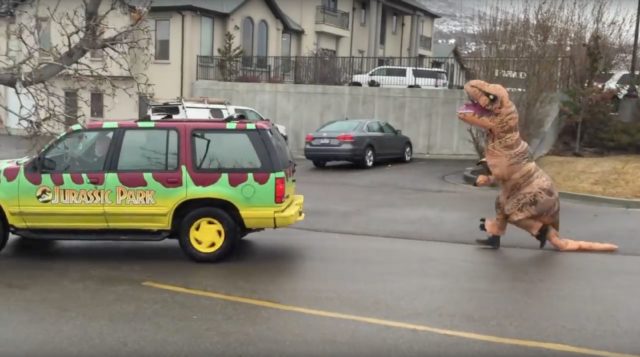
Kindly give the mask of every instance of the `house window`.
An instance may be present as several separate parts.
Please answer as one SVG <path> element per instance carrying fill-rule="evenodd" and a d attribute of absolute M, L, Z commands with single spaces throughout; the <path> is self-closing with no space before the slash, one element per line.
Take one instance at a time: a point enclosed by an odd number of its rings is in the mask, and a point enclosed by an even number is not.
<path fill-rule="evenodd" d="M 49 18 L 39 18 L 36 20 L 36 24 L 38 36 L 38 42 L 40 50 L 42 55 L 48 55 L 52 47 L 51 36 L 51 24 Z"/>
<path fill-rule="evenodd" d="M 104 116 L 104 112 L 103 93 L 98 92 L 95 92 L 91 93 L 90 105 L 90 109 L 91 111 L 90 116 L 93 118 L 103 118 Z"/>
<path fill-rule="evenodd" d="M 283 73 L 289 73 L 291 69 L 291 61 L 289 58 L 291 55 L 291 47 L 292 37 L 290 33 L 283 32 L 281 40 L 281 56 L 283 57 L 282 62 L 282 69 Z"/>
<path fill-rule="evenodd" d="M 250 67 L 252 63 L 253 52 L 254 32 L 254 23 L 252 18 L 248 17 L 243 20 L 242 31 L 242 37 L 243 59 L 243 66 L 247 66 Z"/>
<path fill-rule="evenodd" d="M 156 26 L 155 31 L 155 60 L 163 60 L 168 61 L 170 57 L 169 45 L 170 43 L 170 20 L 156 20 L 155 23 Z"/>
<path fill-rule="evenodd" d="M 364 3 L 361 4 L 360 19 L 360 24 L 361 26 L 365 26 L 366 24 L 367 13 L 366 8 L 366 4 Z"/>
<path fill-rule="evenodd" d="M 201 25 L 200 48 L 200 56 L 214 56 L 214 46 L 213 41 L 214 37 L 213 34 L 214 30 L 213 17 L 203 16 L 201 19 Z"/>
<path fill-rule="evenodd" d="M 64 91 L 64 111 L 65 125 L 68 127 L 73 125 L 78 122 L 78 96 L 77 91 Z"/>
<path fill-rule="evenodd" d="M 398 15 L 394 13 L 392 19 L 392 33 L 395 34 L 397 33 L 398 21 Z"/>
<path fill-rule="evenodd" d="M 259 23 L 258 30 L 258 41 L 257 52 L 258 60 L 257 58 L 258 64 L 257 62 L 258 67 L 263 68 L 267 68 L 268 44 L 268 27 L 267 22 L 263 20 Z"/>
<path fill-rule="evenodd" d="M 337 10 L 337 0 L 323 0 L 322 2 L 322 6 L 327 9 L 336 10 Z"/>
<path fill-rule="evenodd" d="M 386 10 L 383 6 L 381 17 L 380 28 L 380 43 L 379 41 L 380 46 L 384 47 L 386 41 L 386 37 L 387 17 Z"/>

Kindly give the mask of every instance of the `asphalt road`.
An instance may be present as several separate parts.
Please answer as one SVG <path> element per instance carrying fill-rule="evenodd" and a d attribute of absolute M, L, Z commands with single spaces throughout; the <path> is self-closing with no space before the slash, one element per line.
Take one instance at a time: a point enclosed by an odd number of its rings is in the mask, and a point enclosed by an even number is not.
<path fill-rule="evenodd" d="M 621 245 L 618 254 L 560 253 L 550 249 L 538 250 L 534 239 L 512 228 L 504 239 L 504 248 L 495 252 L 470 244 L 482 234 L 477 229 L 477 218 L 491 214 L 495 192 L 447 183 L 441 177 L 464 168 L 469 162 L 420 160 L 407 165 L 380 166 L 366 172 L 342 165 L 318 171 L 302 160 L 297 174 L 300 191 L 305 195 L 307 219 L 291 229 L 265 231 L 248 237 L 230 261 L 215 265 L 195 264 L 185 258 L 175 242 L 145 243 L 95 243 L 59 242 L 43 244 L 28 243 L 14 238 L 0 255 L 0 292 L 5 308 L 0 309 L 0 356 L 186 355 L 279 356 L 324 356 L 328 355 L 547 356 L 640 354 L 640 303 L 640 264 L 637 236 L 640 212 L 568 201 L 562 203 L 562 231 L 584 240 L 606 240 Z"/>

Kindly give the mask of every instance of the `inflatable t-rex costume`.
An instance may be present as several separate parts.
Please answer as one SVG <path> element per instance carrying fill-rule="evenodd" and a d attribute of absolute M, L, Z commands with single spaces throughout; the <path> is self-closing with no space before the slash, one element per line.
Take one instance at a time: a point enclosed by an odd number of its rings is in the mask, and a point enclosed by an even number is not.
<path fill-rule="evenodd" d="M 618 247 L 612 244 L 570 240 L 559 237 L 559 196 L 550 177 L 532 161 L 527 143 L 521 139 L 518 126 L 518 114 L 515 106 L 510 100 L 507 92 L 502 86 L 478 80 L 471 80 L 463 87 L 471 101 L 458 109 L 458 117 L 465 122 L 486 130 L 485 158 L 478 163 L 484 165 L 487 175 L 479 175 L 475 183 L 478 187 L 499 183 L 501 190 L 495 205 L 497 215 L 495 219 L 481 219 L 480 229 L 487 232 L 489 238 L 476 240 L 479 244 L 486 245 L 496 249 L 500 247 L 500 238 L 506 231 L 508 222 L 530 233 L 540 242 L 540 248 L 543 248 L 548 240 L 553 246 L 562 251 L 614 251 Z"/>

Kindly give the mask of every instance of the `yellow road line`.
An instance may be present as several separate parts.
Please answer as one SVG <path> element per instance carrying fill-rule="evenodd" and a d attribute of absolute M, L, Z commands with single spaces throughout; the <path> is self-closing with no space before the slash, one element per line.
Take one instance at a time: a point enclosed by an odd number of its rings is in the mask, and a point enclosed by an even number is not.
<path fill-rule="evenodd" d="M 610 357 L 640 357 L 640 356 L 598 350 L 562 344 L 520 339 L 508 338 L 432 327 L 428 326 L 347 314 L 333 312 L 288 305 L 262 300 L 187 288 L 148 281 L 141 284 L 145 286 L 185 294 L 200 296 L 215 299 L 279 310 L 299 313 L 308 315 L 352 321 L 403 329 L 425 332 L 486 342 L 508 345 L 550 350 L 554 351 L 576 353 L 586 355 Z"/>

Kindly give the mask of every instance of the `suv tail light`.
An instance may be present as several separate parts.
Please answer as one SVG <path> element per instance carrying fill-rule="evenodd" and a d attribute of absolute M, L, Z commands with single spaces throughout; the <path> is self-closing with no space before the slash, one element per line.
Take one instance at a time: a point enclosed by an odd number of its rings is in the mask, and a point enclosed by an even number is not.
<path fill-rule="evenodd" d="M 353 135 L 349 134 L 342 134 L 338 136 L 337 135 L 337 139 L 342 142 L 353 142 L 354 140 L 354 139 Z"/>
<path fill-rule="evenodd" d="M 285 201 L 286 189 L 286 183 L 285 178 L 280 177 L 275 179 L 275 203 L 282 203 Z"/>
<path fill-rule="evenodd" d="M 308 134 L 305 139 L 305 142 L 310 143 L 308 142 L 312 142 L 314 138 L 312 134 Z"/>

